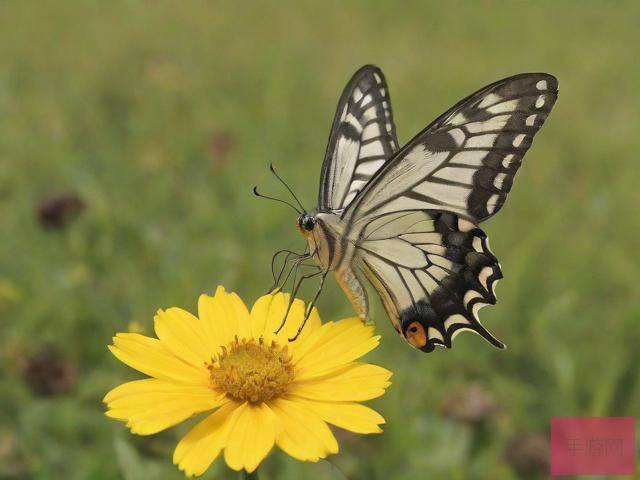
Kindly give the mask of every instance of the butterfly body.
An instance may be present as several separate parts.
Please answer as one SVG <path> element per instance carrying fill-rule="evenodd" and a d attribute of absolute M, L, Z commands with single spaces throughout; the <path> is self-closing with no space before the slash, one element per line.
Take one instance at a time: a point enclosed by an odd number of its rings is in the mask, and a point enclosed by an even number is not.
<path fill-rule="evenodd" d="M 360 316 L 366 320 L 369 315 L 369 302 L 365 285 L 369 282 L 377 292 L 394 327 L 413 347 L 429 353 L 438 345 L 450 348 L 454 337 L 462 330 L 474 331 L 499 348 L 504 346 L 479 323 L 477 310 L 486 305 L 496 303 L 495 286 L 502 274 L 498 261 L 489 248 L 487 236 L 478 224 L 494 215 L 503 205 L 523 156 L 531 144 L 532 139 L 548 115 L 557 96 L 557 80 L 549 74 L 521 74 L 491 84 L 463 100 L 439 117 L 399 150 L 387 86 L 380 68 L 367 65 L 358 71 L 346 86 L 338 105 L 322 170 L 318 209 L 299 215 L 297 227 L 307 241 L 311 253 L 323 272 L 333 271 L 338 282 Z"/>
<path fill-rule="evenodd" d="M 361 271 L 357 268 L 360 263 L 354 256 L 357 252 L 356 247 L 356 240 L 345 235 L 346 224 L 339 215 L 328 212 L 315 212 L 305 212 L 299 217 L 297 225 L 299 231 L 307 241 L 309 249 L 320 268 L 326 271 L 330 270 L 334 272 L 336 279 L 359 316 L 364 320 L 369 320 L 369 303 L 367 293 L 362 280 L 364 277 Z"/>

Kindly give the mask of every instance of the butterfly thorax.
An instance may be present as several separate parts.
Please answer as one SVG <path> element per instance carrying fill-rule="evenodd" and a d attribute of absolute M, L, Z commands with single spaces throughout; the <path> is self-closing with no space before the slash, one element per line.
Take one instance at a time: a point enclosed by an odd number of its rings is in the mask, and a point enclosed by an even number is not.
<path fill-rule="evenodd" d="M 345 223 L 338 214 L 331 212 L 322 212 L 314 211 L 302 213 L 298 218 L 297 228 L 307 241 L 310 253 L 321 268 L 326 271 L 331 270 L 335 273 L 336 279 L 352 304 L 358 315 L 364 319 L 368 318 L 369 306 L 367 295 L 361 280 L 352 265 L 355 252 L 355 243 L 345 227 Z"/>
<path fill-rule="evenodd" d="M 306 240 L 309 247 L 309 251 L 321 268 L 335 270 L 344 259 L 345 250 L 343 234 L 344 230 L 344 224 L 338 215 L 332 213 L 326 212 L 311 211 L 302 213 L 298 218 L 297 225 L 298 230 Z"/>

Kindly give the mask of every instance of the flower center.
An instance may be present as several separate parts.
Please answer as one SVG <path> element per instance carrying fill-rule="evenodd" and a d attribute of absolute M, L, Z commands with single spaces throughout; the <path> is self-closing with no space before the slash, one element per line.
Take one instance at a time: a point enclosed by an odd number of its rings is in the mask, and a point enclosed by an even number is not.
<path fill-rule="evenodd" d="M 262 402 L 284 394 L 294 377 L 294 371 L 291 357 L 287 350 L 287 346 L 281 347 L 274 341 L 266 345 L 261 337 L 258 341 L 243 339 L 239 341 L 237 337 L 228 347 L 222 347 L 222 353 L 212 358 L 211 363 L 206 364 L 210 374 L 212 385 L 216 390 L 225 392 L 228 396 L 237 401 Z"/>

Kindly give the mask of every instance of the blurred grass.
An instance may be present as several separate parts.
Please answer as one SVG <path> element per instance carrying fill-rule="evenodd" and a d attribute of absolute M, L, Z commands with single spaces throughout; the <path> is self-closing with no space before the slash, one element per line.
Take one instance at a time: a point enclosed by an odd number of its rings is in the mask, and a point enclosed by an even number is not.
<path fill-rule="evenodd" d="M 101 397 L 110 387 L 136 376 L 110 356 L 105 348 L 113 333 L 138 320 L 150 333 L 155 309 L 175 305 L 194 310 L 197 295 L 222 283 L 250 301 L 268 287 L 270 255 L 278 248 L 301 246 L 290 210 L 252 198 L 250 187 L 257 183 L 267 192 L 278 188 L 265 167 L 273 160 L 307 205 L 314 205 L 321 161 L 338 94 L 352 73 L 363 63 L 380 64 L 388 78 L 401 142 L 407 139 L 460 98 L 495 79 L 523 71 L 549 71 L 560 79 L 560 99 L 527 158 L 504 211 L 485 226 L 506 275 L 498 290 L 499 304 L 482 312 L 483 323 L 510 347 L 500 352 L 469 333 L 457 338 L 455 349 L 424 356 L 406 347 L 391 329 L 379 304 L 374 307 L 384 343 L 370 358 L 396 372 L 389 395 L 373 403 L 388 419 L 383 436 L 344 439 L 341 454 L 319 465 L 301 464 L 276 453 L 264 465 L 264 478 L 318 479 L 519 478 L 504 454 L 512 439 L 546 433 L 552 415 L 639 415 L 640 311 L 638 291 L 640 229 L 638 180 L 640 67 L 636 59 L 638 4 L 634 2 L 402 2 L 245 3 L 217 2 L 5 2 L 0 3 L 0 424 L 0 478 L 182 478 L 170 462 L 170 451 L 183 427 L 149 438 L 133 438 L 121 425 L 102 417 Z M 77 365 L 80 379 L 71 393 L 51 398 L 34 397 L 20 378 L 20 360 L 46 344 L 55 346 Z M 501 412 L 489 420 L 484 433 L 441 416 L 440 405 L 452 390 L 472 382 L 480 382 L 493 394 Z M 43 231 L 34 210 L 45 195 L 74 191 L 87 203 L 86 213 L 62 231 Z M 333 282 L 319 301 L 324 319 L 352 314 L 346 299 Z M 233 140 L 227 154 L 211 154 L 216 134 Z M 218 461 L 205 478 L 236 478 Z"/>

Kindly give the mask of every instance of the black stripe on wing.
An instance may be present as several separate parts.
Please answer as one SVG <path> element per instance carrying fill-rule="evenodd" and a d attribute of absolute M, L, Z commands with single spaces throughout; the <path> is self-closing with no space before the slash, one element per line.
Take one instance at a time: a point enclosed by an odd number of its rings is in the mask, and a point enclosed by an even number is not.
<path fill-rule="evenodd" d="M 322 169 L 319 197 L 319 209 L 325 211 L 340 211 L 347 207 L 373 175 L 398 148 L 388 89 L 383 73 L 378 67 L 367 65 L 358 70 L 346 86 L 338 104 L 331 131 Z"/>

